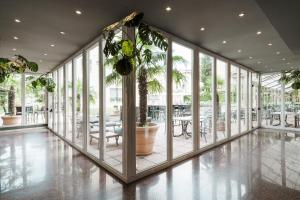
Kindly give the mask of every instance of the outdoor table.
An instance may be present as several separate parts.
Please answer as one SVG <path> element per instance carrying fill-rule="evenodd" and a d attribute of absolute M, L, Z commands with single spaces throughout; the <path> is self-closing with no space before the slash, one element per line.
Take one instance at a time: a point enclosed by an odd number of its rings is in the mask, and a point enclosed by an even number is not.
<path fill-rule="evenodd" d="M 188 124 L 191 124 L 192 120 L 192 116 L 184 116 L 180 117 L 173 117 L 173 121 L 180 121 L 181 123 L 180 122 L 182 129 L 182 130 L 181 134 L 177 135 L 174 134 L 174 132 L 173 132 L 173 136 L 176 137 L 178 137 L 184 135 L 186 137 L 191 137 L 191 135 L 192 133 L 187 131 Z"/>

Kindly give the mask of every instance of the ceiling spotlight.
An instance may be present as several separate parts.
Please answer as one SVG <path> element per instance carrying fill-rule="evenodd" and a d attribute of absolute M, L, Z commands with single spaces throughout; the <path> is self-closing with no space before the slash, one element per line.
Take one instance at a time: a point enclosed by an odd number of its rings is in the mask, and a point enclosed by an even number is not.
<path fill-rule="evenodd" d="M 257 31 L 256 33 L 257 35 L 261 35 L 263 33 L 261 31 Z"/>
<path fill-rule="evenodd" d="M 253 59 L 254 58 L 250 56 L 249 59 Z"/>
<path fill-rule="evenodd" d="M 77 10 L 74 12 L 78 15 L 81 15 L 83 13 L 79 10 Z"/>
<path fill-rule="evenodd" d="M 45 56 L 47 56 L 47 53 L 42 54 Z"/>
<path fill-rule="evenodd" d="M 14 48 L 11 50 L 15 51 L 18 49 Z"/>
<path fill-rule="evenodd" d="M 226 44 L 228 42 L 225 40 L 221 42 L 224 44 Z"/>
<path fill-rule="evenodd" d="M 259 61 L 256 63 L 260 64 L 263 62 Z"/>
<path fill-rule="evenodd" d="M 268 46 L 272 46 L 272 43 L 268 43 Z"/>
<path fill-rule="evenodd" d="M 245 16 L 245 13 L 242 12 L 237 15 L 241 18 Z"/>
<path fill-rule="evenodd" d="M 39 60 L 40 64 L 42 61 L 43 60 Z"/>
<path fill-rule="evenodd" d="M 283 61 L 287 60 L 285 59 L 287 58 L 282 58 Z"/>
<path fill-rule="evenodd" d="M 201 27 L 200 30 L 203 31 L 206 29 L 203 27 Z"/>
<path fill-rule="evenodd" d="M 164 9 L 168 12 L 169 12 L 173 9 L 169 6 L 168 6 Z"/>
<path fill-rule="evenodd" d="M 287 64 L 288 65 L 290 65 L 289 61 Z"/>
<path fill-rule="evenodd" d="M 17 23 L 20 23 L 21 21 L 21 20 L 16 18 L 14 21 Z"/>
<path fill-rule="evenodd" d="M 51 48 L 52 47 L 56 46 L 54 44 L 50 44 Z"/>
<path fill-rule="evenodd" d="M 66 33 L 62 31 L 60 33 L 61 35 L 65 35 Z"/>
<path fill-rule="evenodd" d="M 239 48 L 238 53 L 241 53 L 243 51 L 240 49 Z"/>
<path fill-rule="evenodd" d="M 13 39 L 17 40 L 20 39 L 16 36 L 14 36 Z"/>
<path fill-rule="evenodd" d="M 275 53 L 278 55 L 281 53 L 278 51 Z"/>

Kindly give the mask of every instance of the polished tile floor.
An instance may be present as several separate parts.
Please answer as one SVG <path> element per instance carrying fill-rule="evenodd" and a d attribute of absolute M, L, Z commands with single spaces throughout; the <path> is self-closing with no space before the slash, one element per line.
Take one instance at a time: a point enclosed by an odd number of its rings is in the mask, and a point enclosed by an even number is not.
<path fill-rule="evenodd" d="M 195 157 L 154 175 L 128 185 L 124 185 L 88 159 L 48 131 L 44 129 L 32 129 L 26 131 L 0 132 L 0 199 L 85 199 L 166 199 L 175 200 L 202 199 L 206 200 L 225 199 L 256 199 L 261 200 L 276 199 L 289 200 L 300 199 L 300 136 L 290 132 L 281 132 L 267 129 L 256 131 L 231 142 Z"/>

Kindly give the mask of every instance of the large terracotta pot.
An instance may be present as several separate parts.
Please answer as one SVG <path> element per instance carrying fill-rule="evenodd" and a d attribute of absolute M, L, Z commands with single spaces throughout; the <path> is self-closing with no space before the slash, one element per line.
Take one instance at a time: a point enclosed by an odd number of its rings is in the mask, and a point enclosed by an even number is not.
<path fill-rule="evenodd" d="M 151 154 L 153 151 L 153 146 L 155 141 L 155 137 L 158 129 L 159 127 L 157 124 L 151 123 L 147 126 L 143 127 L 136 127 L 136 155 L 141 156 L 143 156 Z"/>
<path fill-rule="evenodd" d="M 21 116 L 19 115 L 15 115 L 11 116 L 3 116 L 1 117 L 3 121 L 3 125 L 16 125 L 20 124 L 21 120 Z"/>

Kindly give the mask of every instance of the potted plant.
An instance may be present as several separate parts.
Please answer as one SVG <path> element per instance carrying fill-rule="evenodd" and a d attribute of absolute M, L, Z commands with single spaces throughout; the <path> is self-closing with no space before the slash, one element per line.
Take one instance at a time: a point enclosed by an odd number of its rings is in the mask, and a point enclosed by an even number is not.
<path fill-rule="evenodd" d="M 112 71 L 106 78 L 106 83 L 121 83 L 121 76 L 128 76 L 133 70 L 136 74 L 138 84 L 139 104 L 136 132 L 136 155 L 148 155 L 152 153 L 156 134 L 159 126 L 151 121 L 147 120 L 147 96 L 149 92 L 160 92 L 163 87 L 156 78 L 156 76 L 162 73 L 166 73 L 166 68 L 160 65 L 159 62 L 165 60 L 166 56 L 164 52 L 166 52 L 168 48 L 168 43 L 164 36 L 159 32 L 153 29 L 148 25 L 142 21 L 143 13 L 134 12 L 122 20 L 109 26 L 103 30 L 103 34 L 106 41 L 104 48 L 104 52 L 106 59 L 106 65 L 114 67 Z M 122 39 L 118 41 L 115 38 L 115 29 L 121 26 L 123 26 L 136 29 L 136 34 L 134 38 L 131 38 L 127 32 L 123 33 L 128 36 L 127 39 Z M 173 78 L 179 85 L 184 79 L 184 75 L 180 72 L 176 70 L 173 70 Z M 172 62 L 184 62 L 184 59 L 177 57 Z M 153 52 L 153 47 L 160 49 L 161 53 L 158 54 Z"/>
<path fill-rule="evenodd" d="M 5 58 L 0 58 L 0 83 L 3 83 L 11 78 L 13 74 L 19 74 L 23 73 L 27 70 L 31 71 L 32 72 L 37 72 L 38 70 L 38 66 L 35 62 L 29 61 L 24 57 L 20 55 L 16 55 L 14 60 L 12 60 Z M 12 83 L 8 92 L 8 111 L 6 114 L 6 116 L 2 116 L 3 124 L 6 125 L 15 125 L 20 123 L 21 116 L 20 115 L 16 115 L 15 98 L 15 88 Z M 56 85 L 53 79 L 47 76 L 47 74 L 43 74 L 38 77 L 39 78 L 35 78 L 32 76 L 28 77 L 28 80 L 31 80 L 31 84 L 33 88 L 42 87 L 44 87 L 47 91 L 48 92 L 53 92 Z"/>
<path fill-rule="evenodd" d="M 280 79 L 279 80 L 286 85 L 290 83 L 291 83 L 291 85 L 292 89 L 296 90 L 300 89 L 300 70 L 288 70 L 290 71 L 286 71 L 282 72 L 282 75 Z"/>

